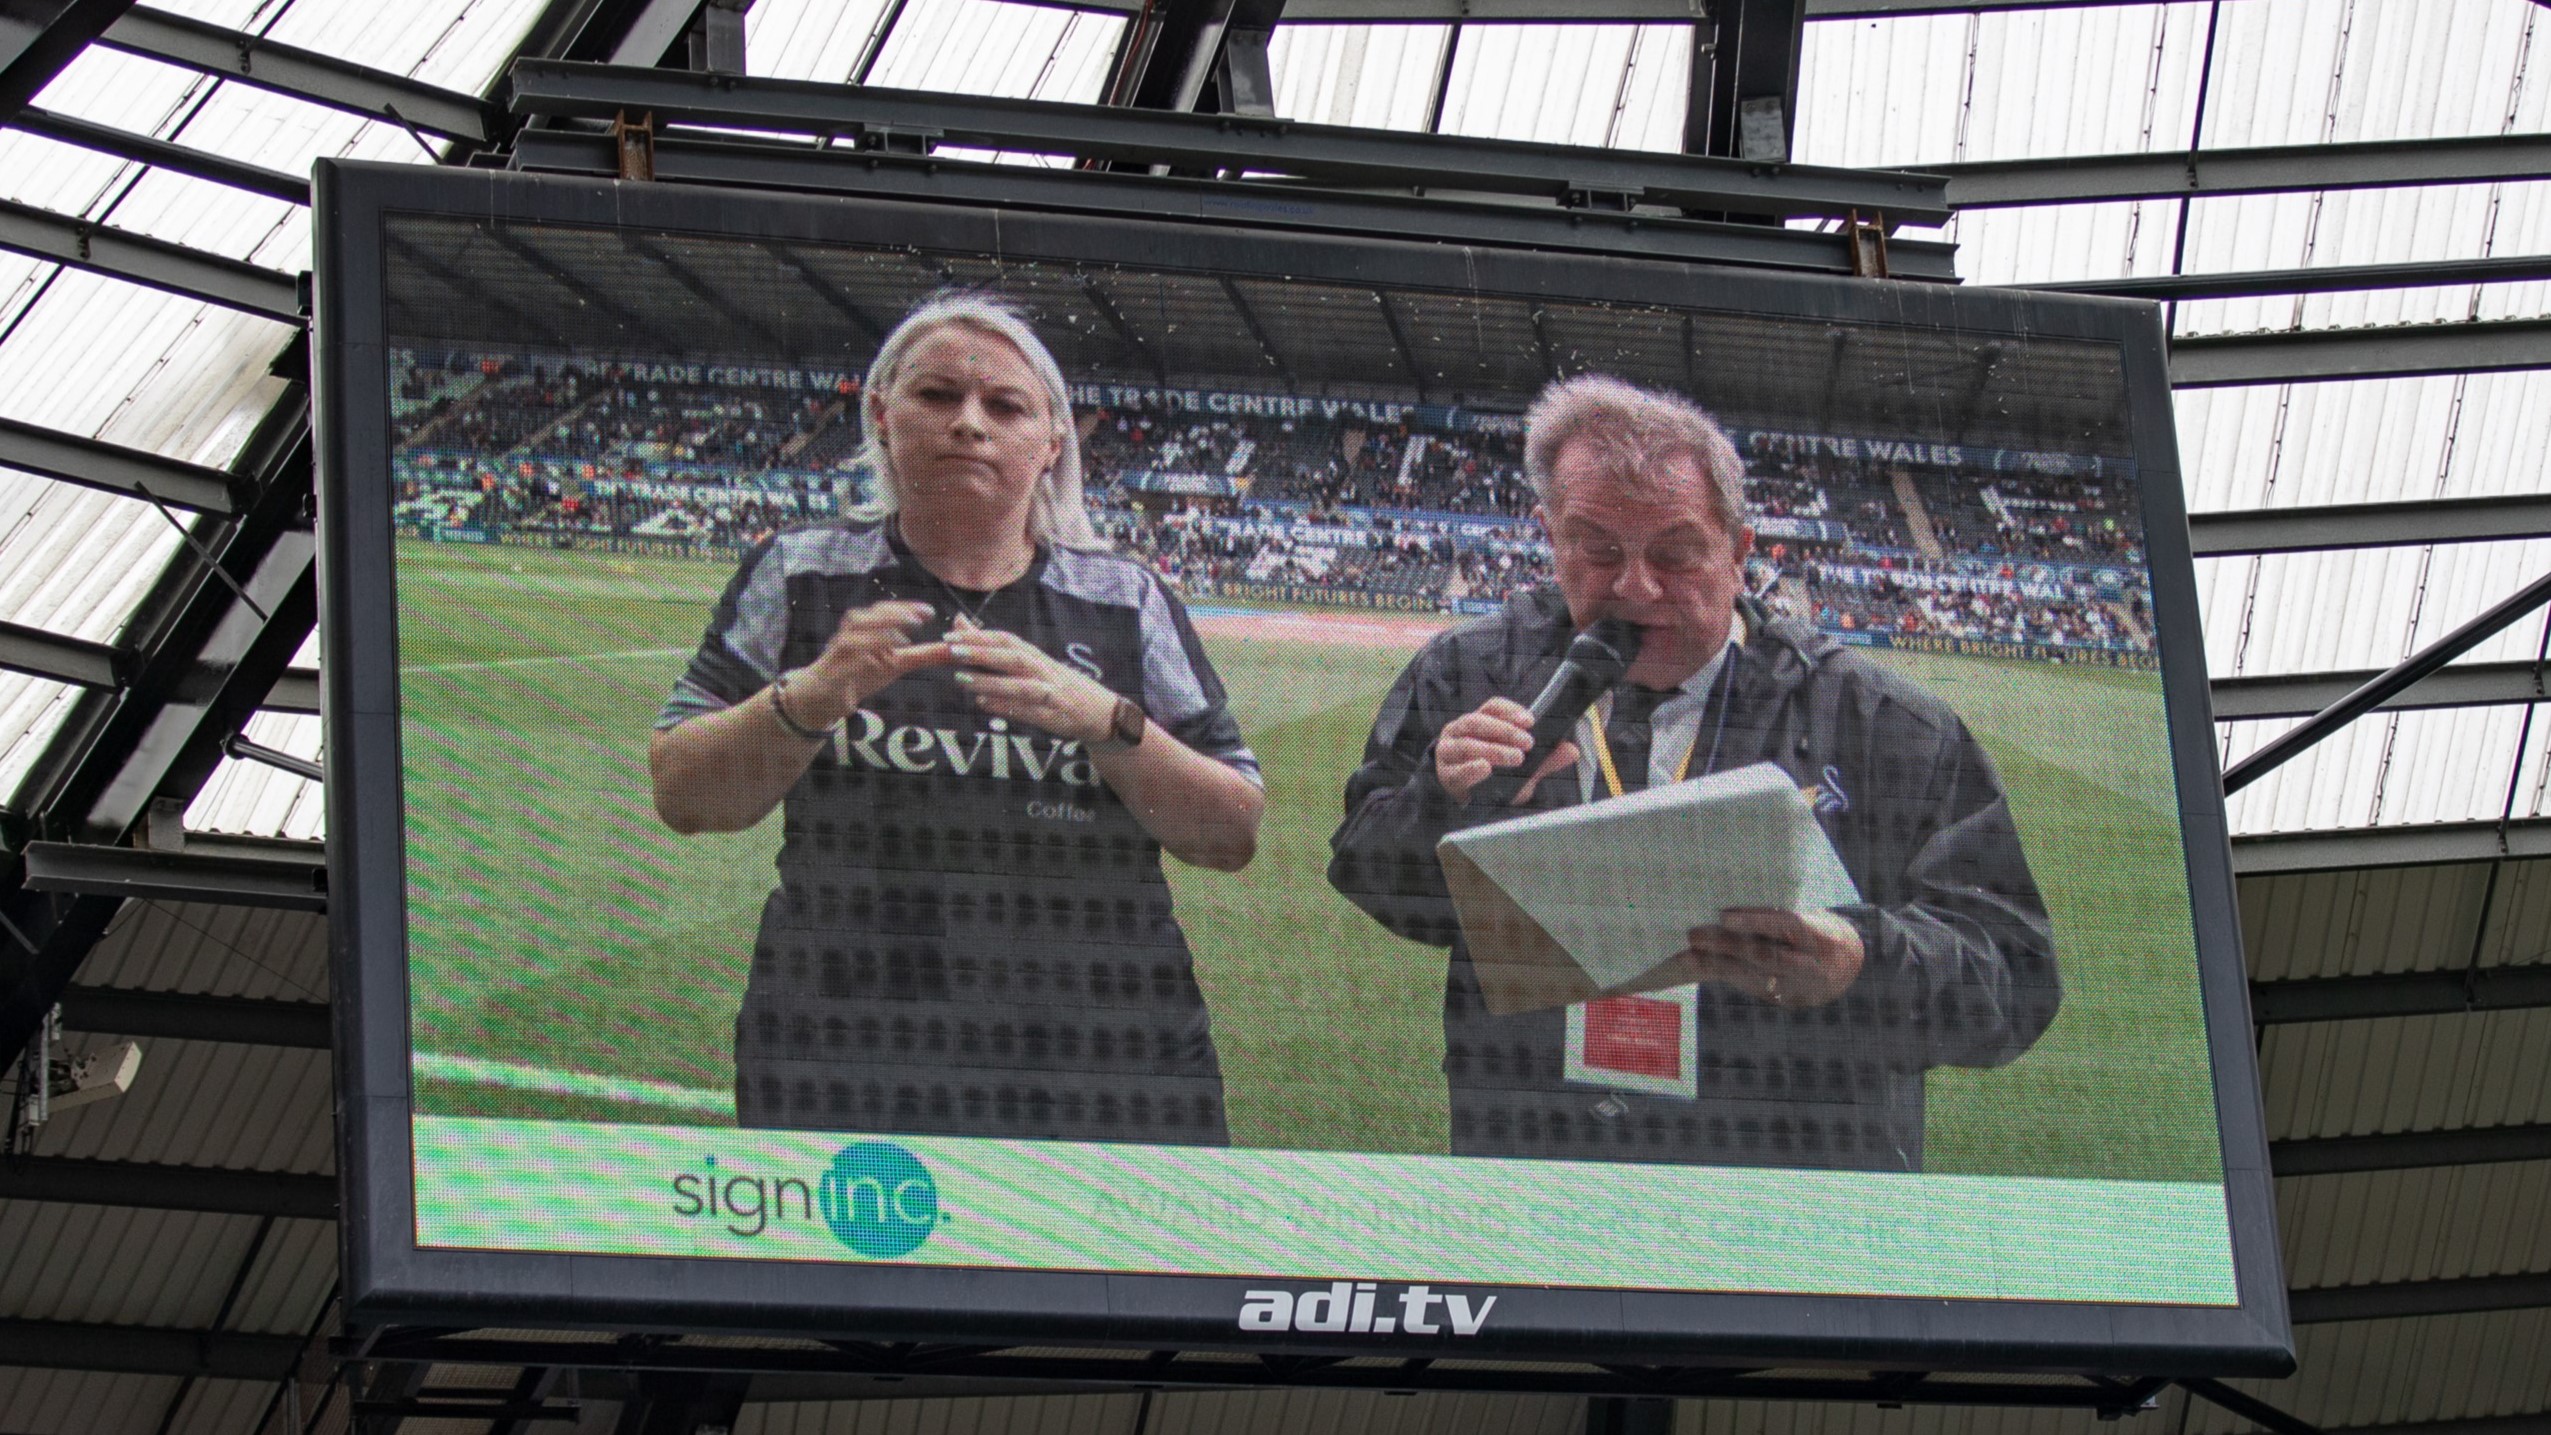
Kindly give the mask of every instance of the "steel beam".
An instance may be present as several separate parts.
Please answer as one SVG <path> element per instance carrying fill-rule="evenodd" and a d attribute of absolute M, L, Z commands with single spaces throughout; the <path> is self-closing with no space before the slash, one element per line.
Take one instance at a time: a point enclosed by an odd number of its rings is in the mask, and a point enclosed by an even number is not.
<path fill-rule="evenodd" d="M 78 485 L 155 501 L 177 509 L 226 516 L 237 512 L 246 484 L 228 472 L 78 435 L 0 418 L 0 464 Z"/>
<path fill-rule="evenodd" d="M 675 137 L 658 141 L 655 150 L 657 180 L 998 205 L 1045 211 L 1134 214 L 1177 221 L 1239 222 L 1311 232 L 1378 234 L 1427 241 L 1523 247 L 1564 252 L 1632 253 L 1676 260 L 1836 274 L 1850 273 L 1849 253 L 1840 238 L 1807 230 L 1487 201 L 1476 202 L 1269 186 L 1251 183 L 968 163 L 880 152 Z M 513 159 L 518 169 L 608 176 L 617 172 L 609 135 L 528 130 L 516 142 Z M 1890 244 L 1891 263 L 1899 278 L 1954 279 L 1954 246 L 1899 240 Z"/>
<path fill-rule="evenodd" d="M 99 689 L 116 689 L 126 681 L 134 664 L 130 652 L 108 645 L 64 636 L 20 624 L 0 621 L 0 667 L 57 682 Z"/>
<path fill-rule="evenodd" d="M 260 710 L 314 716 L 320 713 L 320 698 L 318 676 L 314 670 L 295 669 L 288 671 L 275 682 Z"/>
<path fill-rule="evenodd" d="M 11 201 L 0 200 L 0 248 L 140 285 L 295 324 L 303 322 L 297 280 L 274 270 Z"/>
<path fill-rule="evenodd" d="M 2224 770 L 2221 783 L 2226 794 L 2237 792 L 2444 666 L 2551 601 L 2551 572 L 2437 639 L 2343 697 L 2286 730 Z"/>
<path fill-rule="evenodd" d="M 1552 200 L 1592 193 L 1676 207 L 1800 216 L 1882 212 L 1893 222 L 1942 223 L 1948 212 L 1939 182 L 1916 175 L 1795 165 L 1752 165 L 1733 160 L 1434 135 L 1398 134 L 1241 116 L 1180 114 L 1031 101 L 524 60 L 510 72 L 516 114 L 605 119 L 624 111 L 654 113 L 660 125 L 705 125 L 821 137 L 923 136 L 936 143 L 1215 172 L 1276 172 L 1335 184 L 1438 188 L 1535 196 Z"/>
<path fill-rule="evenodd" d="M 328 1049 L 332 1043 L 330 1008 L 322 1001 L 228 996 L 75 985 L 64 991 L 61 1002 L 63 1024 L 67 1030 L 118 1036 L 273 1046 L 300 1049 Z"/>
<path fill-rule="evenodd" d="M 2170 359 L 2171 382 L 2175 388 L 2189 388 L 2524 370 L 2551 367 L 2551 320 L 2524 319 L 2187 337 L 2173 341 Z"/>
<path fill-rule="evenodd" d="M 122 900 L 180 901 L 315 912 L 326 911 L 325 866 L 316 862 L 58 842 L 30 842 L 21 850 L 25 886 L 32 891 L 110 897 Z"/>
<path fill-rule="evenodd" d="M 2551 279 L 2551 256 L 2524 255 L 2452 260 L 2048 282 L 2016 286 L 2045 292 L 2078 293 L 2168 301 L 2343 292 Z"/>
<path fill-rule="evenodd" d="M 1915 171 L 1948 176 L 1948 203 L 1960 209 L 2181 197 L 2414 186 L 2551 178 L 2551 134 L 2514 135 L 2329 144 L 2102 155 L 1920 165 Z"/>
<path fill-rule="evenodd" d="M 2551 857 L 2551 819 L 2523 819 L 2502 825 L 2487 820 L 2234 837 L 2231 842 L 2235 872 L 2242 875 L 2495 861 L 2501 857 L 2528 858 Z"/>
<path fill-rule="evenodd" d="M 7 1366 L 274 1382 L 285 1378 L 297 1368 L 305 1342 L 297 1336 L 122 1325 L 0 1319 L 0 1365 Z"/>
<path fill-rule="evenodd" d="M 1704 21 L 1712 11 L 1710 0 L 1287 0 L 1284 23 L 1663 23 Z M 2126 4 L 2131 0 L 1803 0 L 1807 20 L 1872 19 L 1998 11 L 2079 8 Z M 1132 11 L 1141 9 L 1139 0 L 1068 0 L 1074 7 Z M 1030 0 L 1034 3 L 1062 3 L 1066 0 Z"/>
<path fill-rule="evenodd" d="M 0 124 L 5 122 L 57 77 L 86 45 L 131 7 L 132 0 L 30 0 L 26 3 L 0 6 Z"/>
<path fill-rule="evenodd" d="M 2214 718 L 2219 721 L 2306 716 L 2324 708 L 2380 675 L 2376 670 L 2331 673 L 2221 678 L 2210 683 Z M 2394 710 L 2518 704 L 2545 700 L 2542 677 L 2529 661 L 2448 665 L 2380 705 L 2377 710 Z"/>
<path fill-rule="evenodd" d="M 1435 23 L 1439 24 L 1498 23 L 1698 23 L 1708 19 L 1709 0 L 1286 0 L 1283 23 Z"/>
<path fill-rule="evenodd" d="M 2551 1123 L 2324 1138 L 2308 1138 L 2271 1142 L 2270 1155 L 2275 1176 L 2287 1177 L 2533 1161 L 2551 1161 Z"/>
<path fill-rule="evenodd" d="M 2319 550 L 2524 539 L 2551 536 L 2551 494 L 2527 493 L 2466 498 L 2194 513 L 2188 516 L 2193 550 L 2199 557 Z"/>
<path fill-rule="evenodd" d="M 307 179 L 161 139 L 29 106 L 20 110 L 9 125 L 24 132 L 299 205 L 309 204 L 310 185 Z"/>
<path fill-rule="evenodd" d="M 2467 1314 L 2551 1306 L 2551 1272 L 2395 1282 L 2296 1290 L 2289 1293 L 2291 1319 L 2296 1325 L 2351 1321 Z"/>
<path fill-rule="evenodd" d="M 101 34 L 100 44 L 339 110 L 485 145 L 505 131 L 505 112 L 490 101 L 327 55 L 155 9 L 134 8 Z"/>
<path fill-rule="evenodd" d="M 611 48 L 609 62 L 616 65 L 651 67 L 659 63 L 683 36 L 702 8 L 703 0 L 646 0 L 628 20 Z"/>
<path fill-rule="evenodd" d="M 2551 963 L 2510 966 L 2258 982 L 2252 985 L 2252 1019 L 2264 1025 L 2551 1007 Z"/>
<path fill-rule="evenodd" d="M 0 1162 L 0 1199 L 334 1221 L 338 1210 L 336 1177 L 328 1175 L 214 1168 L 153 1163 L 20 1155 Z"/>
<path fill-rule="evenodd" d="M 197 525 L 195 561 L 172 564 L 137 611 L 138 670 L 114 702 L 77 704 L 22 785 L 22 800 L 40 833 L 79 836 L 103 846 L 124 842 L 135 832 L 154 799 L 192 797 L 220 760 L 219 742 L 242 726 L 312 630 L 316 604 L 311 534 L 294 526 L 310 500 L 310 449 L 306 404 L 287 397 L 248 441 L 244 469 L 262 476 L 252 501 L 232 523 Z M 22 849 L 0 866 L 0 912 L 13 926 L 12 942 L 0 946 L 0 1065 L 15 1060 L 121 905 L 122 892 L 100 891 L 64 895 L 27 886 L 29 855 Z"/>

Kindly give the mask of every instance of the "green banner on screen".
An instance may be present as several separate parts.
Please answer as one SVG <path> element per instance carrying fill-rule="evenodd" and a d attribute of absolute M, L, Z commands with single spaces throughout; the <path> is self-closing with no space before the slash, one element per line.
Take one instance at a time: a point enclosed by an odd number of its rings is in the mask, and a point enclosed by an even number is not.
<path fill-rule="evenodd" d="M 1738 1292 L 2233 1306 L 2236 1302 L 2224 1190 L 2214 1183 L 2025 1178 L 1359 1155 L 1347 1153 L 828 1134 L 423 1116 L 414 1121 L 419 1245 L 442 1248 L 843 1262 L 879 1259 L 960 1267 L 1322 1279 L 1348 1274 L 1370 1279 Z"/>

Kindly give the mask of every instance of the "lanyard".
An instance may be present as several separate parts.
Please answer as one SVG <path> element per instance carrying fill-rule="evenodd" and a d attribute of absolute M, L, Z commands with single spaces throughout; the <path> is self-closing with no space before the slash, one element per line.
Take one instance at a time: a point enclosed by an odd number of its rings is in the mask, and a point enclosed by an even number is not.
<path fill-rule="evenodd" d="M 1624 796 L 1624 786 L 1605 732 L 1606 721 L 1612 707 L 1612 696 L 1607 692 L 1589 716 L 1593 750 L 1598 769 L 1611 797 Z M 1736 650 L 1731 646 L 1722 659 L 1722 672 L 1712 686 L 1719 690 L 1715 695 L 1718 711 L 1708 757 L 1703 767 L 1704 775 L 1715 770 L 1731 704 Z M 1689 776 L 1693 756 L 1699 745 L 1696 720 L 1694 741 L 1686 750 L 1671 781 L 1679 783 Z M 1652 753 L 1654 738 L 1651 728 L 1650 748 Z"/>

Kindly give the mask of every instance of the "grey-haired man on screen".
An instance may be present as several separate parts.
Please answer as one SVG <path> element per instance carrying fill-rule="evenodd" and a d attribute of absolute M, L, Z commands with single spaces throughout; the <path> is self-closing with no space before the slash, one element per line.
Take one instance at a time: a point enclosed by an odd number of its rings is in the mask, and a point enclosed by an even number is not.
<path fill-rule="evenodd" d="M 1603 376 L 1581 376 L 1547 388 L 1527 416 L 1526 466 L 1554 552 L 1556 582 L 1430 641 L 1385 697 L 1332 842 L 1331 884 L 1397 934 L 1451 949 L 1444 1013 L 1453 1152 L 1462 1155 L 1909 1170 L 1922 1166 L 1924 1073 L 1933 1065 L 2000 1066 L 2028 1050 L 2061 1002 L 2050 923 L 1994 766 L 1957 716 L 1934 697 L 1799 621 L 1773 616 L 1746 594 L 1743 462 L 1719 426 L 1692 403 Z M 1501 1016 L 1490 1013 L 1436 859 L 1436 842 L 1457 828 L 1771 761 L 1815 795 L 1820 820 L 1864 901 L 1830 910 L 1692 912 L 1687 950 L 1657 955 L 1687 981 L 1668 990 Z M 1524 760 L 1530 746 L 1528 700 L 1551 676 L 1571 635 L 1604 617 L 1638 624 L 1643 640 L 1627 673 L 1507 807 L 1468 806 L 1473 787 Z"/>

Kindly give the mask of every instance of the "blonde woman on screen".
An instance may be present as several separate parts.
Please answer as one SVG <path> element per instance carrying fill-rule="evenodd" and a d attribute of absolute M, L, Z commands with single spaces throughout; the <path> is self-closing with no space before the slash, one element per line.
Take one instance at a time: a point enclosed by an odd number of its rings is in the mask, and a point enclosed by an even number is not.
<path fill-rule="evenodd" d="M 1019 313 L 989 295 L 949 292 L 916 307 L 881 347 L 860 397 L 876 498 L 840 521 L 783 532 L 748 553 L 658 719 L 650 750 L 656 809 L 677 832 L 738 831 L 783 810 L 780 882 L 764 908 L 737 1032 L 737 1116 L 742 1125 L 1184 1144 L 1226 1144 L 1219 1063 L 1160 857 L 1231 871 L 1250 861 L 1265 803 L 1258 770 L 1180 601 L 1148 568 L 1105 550 L 1083 510 L 1080 448 L 1060 367 Z"/>

